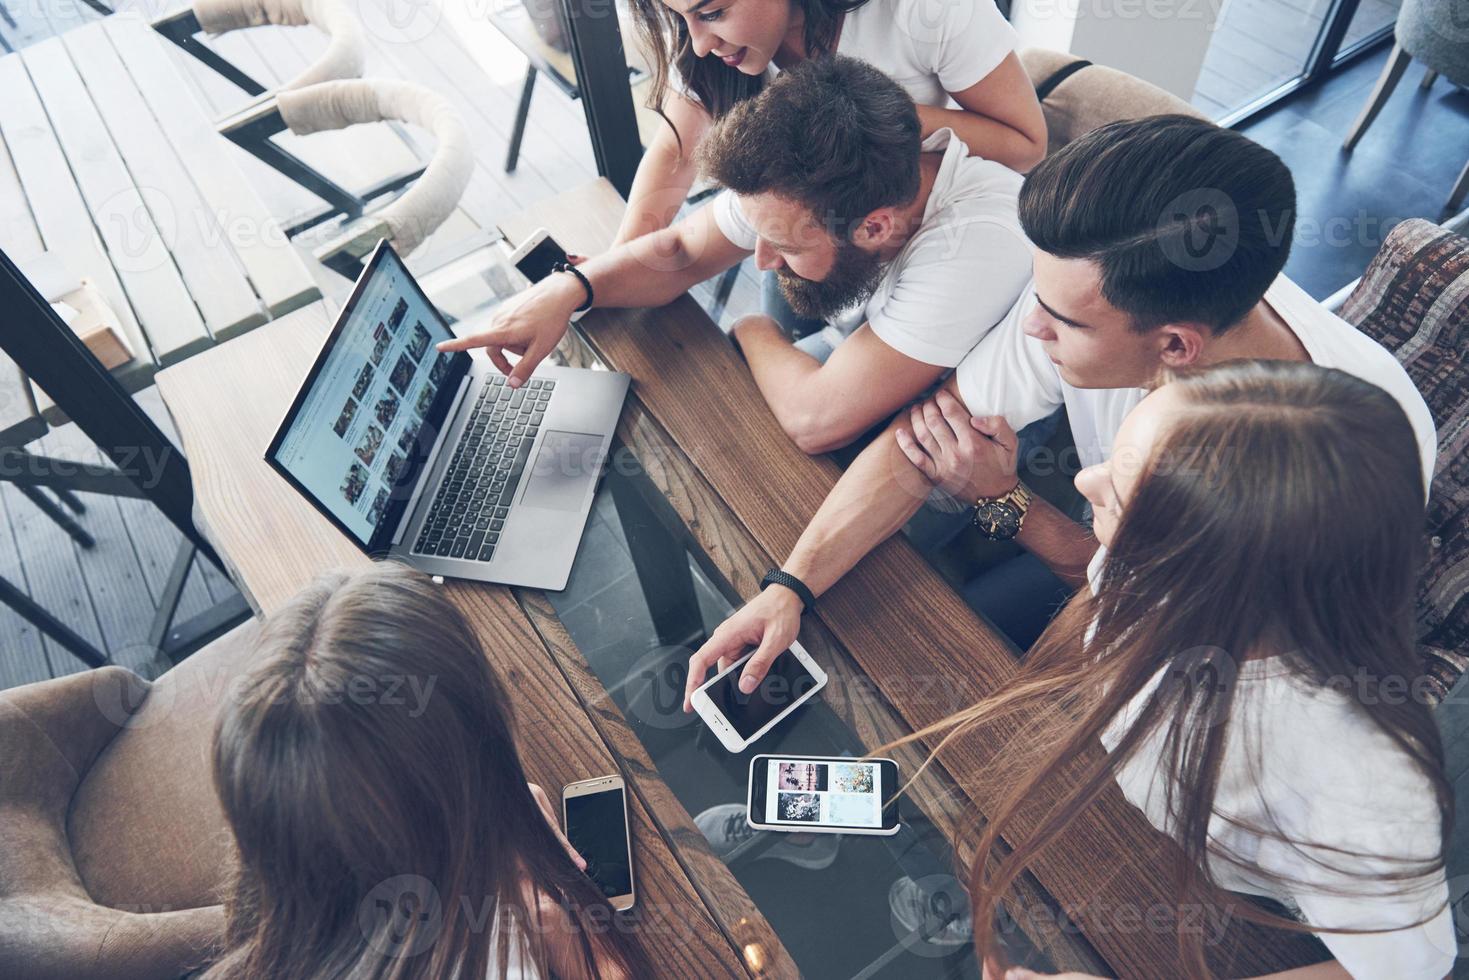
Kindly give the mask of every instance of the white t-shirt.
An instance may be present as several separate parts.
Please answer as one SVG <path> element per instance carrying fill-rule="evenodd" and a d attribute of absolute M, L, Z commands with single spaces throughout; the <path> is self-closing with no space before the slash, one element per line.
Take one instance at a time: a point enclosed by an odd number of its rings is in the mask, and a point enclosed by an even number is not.
<path fill-rule="evenodd" d="M 1125 416 L 1147 393 L 1142 389 L 1080 389 L 1065 383 L 1039 341 L 1024 334 L 1023 323 L 1037 302 L 1030 286 L 1008 314 L 961 363 L 956 371 L 959 392 L 971 414 L 1003 414 L 1014 430 L 1048 415 L 1064 404 L 1082 467 L 1095 465 L 1109 458 L 1117 432 Z M 1407 373 L 1389 351 L 1325 308 L 1282 274 L 1265 294 L 1265 301 L 1295 334 L 1316 365 L 1341 370 L 1384 389 L 1399 402 L 1415 432 L 1423 468 L 1425 492 L 1431 480 L 1437 454 L 1437 435 L 1429 409 Z"/>
<path fill-rule="evenodd" d="M 877 336 L 896 351 L 924 363 L 952 369 L 1006 315 L 1031 279 L 1031 250 L 1018 221 L 1017 204 L 1022 177 L 1000 164 L 969 155 L 968 147 L 947 128 L 935 132 L 921 144 L 924 152 L 942 152 L 942 159 L 918 229 L 887 267 L 882 278 L 861 312 Z M 710 203 L 719 229 L 732 244 L 753 251 L 758 235 L 742 210 L 737 196 L 727 191 Z"/>
<path fill-rule="evenodd" d="M 902 86 L 919 105 L 958 108 L 947 93 L 964 91 L 989 75 L 1017 47 L 1017 34 L 991 0 L 872 0 L 844 16 L 835 53 L 869 62 Z"/>
<path fill-rule="evenodd" d="M 989 75 L 1017 46 L 1017 34 L 991 0 L 872 0 L 845 15 L 834 52 L 869 62 L 902 86 L 919 105 L 959 109 L 948 93 L 964 91 Z M 685 97 L 697 101 L 675 70 L 669 81 Z M 766 71 L 767 83 L 779 73 L 773 61 Z"/>
<path fill-rule="evenodd" d="M 1317 934 L 1341 965 L 1358 980 L 1441 980 L 1452 968 L 1458 950 L 1443 871 L 1416 881 L 1372 881 L 1408 867 L 1398 862 L 1431 861 L 1440 851 L 1441 831 L 1436 800 L 1429 783 L 1388 736 L 1369 722 L 1349 692 L 1320 687 L 1293 674 L 1278 657 L 1240 664 L 1236 696 L 1209 829 L 1210 838 L 1249 869 L 1211 855 L 1212 878 L 1230 891 L 1267 896 L 1298 911 L 1306 923 L 1324 928 L 1398 928 L 1394 931 L 1355 935 L 1323 932 Z M 1125 796 L 1162 832 L 1171 833 L 1165 795 L 1162 731 L 1143 743 L 1116 776 Z M 1163 676 L 1161 671 L 1101 734 L 1108 752 L 1116 747 Z M 1241 827 L 1234 820 L 1248 827 L 1272 828 L 1305 845 L 1299 847 Z M 1099 549 L 1089 569 L 1094 589 L 1105 552 Z M 1253 873 L 1255 868 L 1290 882 L 1285 887 Z"/>

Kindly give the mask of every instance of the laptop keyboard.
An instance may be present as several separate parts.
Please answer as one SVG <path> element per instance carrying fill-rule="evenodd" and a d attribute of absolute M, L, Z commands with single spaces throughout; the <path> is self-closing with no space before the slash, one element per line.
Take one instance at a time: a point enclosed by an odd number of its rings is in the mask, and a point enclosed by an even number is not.
<path fill-rule="evenodd" d="M 508 387 L 503 376 L 495 375 L 486 380 L 437 492 L 414 549 L 417 554 L 489 562 L 493 557 L 512 502 L 556 382 L 532 378 L 518 390 Z"/>

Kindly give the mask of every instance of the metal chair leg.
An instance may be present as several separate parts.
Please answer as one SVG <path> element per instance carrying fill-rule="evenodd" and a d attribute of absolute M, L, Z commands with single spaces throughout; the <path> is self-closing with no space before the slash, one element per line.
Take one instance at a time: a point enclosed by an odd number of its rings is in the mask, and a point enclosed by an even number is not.
<path fill-rule="evenodd" d="M 1421 90 L 1426 90 L 1430 89 L 1438 77 L 1439 73 L 1434 70 L 1430 69 L 1425 72 L 1424 77 L 1420 85 Z"/>
<path fill-rule="evenodd" d="M 1411 60 L 1411 56 L 1402 48 L 1401 44 L 1395 44 L 1375 87 L 1371 94 L 1367 103 L 1354 123 L 1343 143 L 1343 150 L 1351 151 L 1374 120 L 1398 83 Z"/>
<path fill-rule="evenodd" d="M 510 174 L 515 171 L 527 122 L 529 110 L 538 72 L 534 66 L 528 65 L 506 159 L 505 172 Z"/>
<path fill-rule="evenodd" d="M 1445 213 L 1452 215 L 1459 211 L 1469 193 L 1469 162 L 1461 171 L 1450 193 L 1444 209 Z"/>
<path fill-rule="evenodd" d="M 48 610 L 34 602 L 31 598 L 4 578 L 0 578 L 0 601 L 9 606 L 25 619 L 33 624 L 45 635 L 91 667 L 101 667 L 110 663 L 110 659 L 69 627 L 55 618 Z"/>
<path fill-rule="evenodd" d="M 90 549 L 95 546 L 95 539 L 65 511 L 52 501 L 37 487 L 16 483 L 16 489 L 52 520 L 84 549 Z"/>
<path fill-rule="evenodd" d="M 58 487 L 53 487 L 53 492 L 61 503 L 68 507 L 75 514 L 80 515 L 85 514 L 87 510 L 86 506 L 72 491 Z"/>

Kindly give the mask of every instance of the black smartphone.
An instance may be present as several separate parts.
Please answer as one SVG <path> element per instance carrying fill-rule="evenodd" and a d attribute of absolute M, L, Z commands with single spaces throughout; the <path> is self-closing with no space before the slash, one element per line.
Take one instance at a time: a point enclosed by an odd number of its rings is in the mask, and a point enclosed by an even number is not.
<path fill-rule="evenodd" d="M 635 887 L 631 855 L 630 828 L 624 781 L 619 774 L 575 782 L 564 787 L 562 795 L 563 821 L 567 838 L 587 863 L 587 873 L 598 886 L 612 907 L 620 911 L 631 908 L 635 902 Z"/>
<path fill-rule="evenodd" d="M 538 229 L 511 255 L 511 262 L 526 278 L 533 285 L 551 274 L 556 264 L 567 261 L 567 253 L 545 229 Z"/>
<path fill-rule="evenodd" d="M 760 830 L 880 835 L 895 835 L 900 825 L 898 798 L 898 764 L 893 760 L 838 757 L 761 754 L 751 760 L 747 807 L 747 823 Z"/>

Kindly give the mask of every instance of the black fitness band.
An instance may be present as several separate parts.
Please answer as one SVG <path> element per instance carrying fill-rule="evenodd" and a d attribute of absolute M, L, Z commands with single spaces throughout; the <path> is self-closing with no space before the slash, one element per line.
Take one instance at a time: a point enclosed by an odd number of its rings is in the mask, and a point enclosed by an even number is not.
<path fill-rule="evenodd" d="M 815 597 L 811 590 L 797 577 L 778 568 L 774 568 L 767 572 L 760 582 L 762 591 L 772 584 L 778 584 L 791 590 L 803 601 L 803 611 L 811 609 L 815 603 Z"/>
<path fill-rule="evenodd" d="M 558 262 L 553 267 L 553 272 L 567 272 L 575 276 L 583 285 L 586 295 L 585 301 L 574 309 L 576 313 L 584 312 L 591 309 L 594 301 L 594 290 L 587 276 L 574 265 L 567 262 Z"/>

